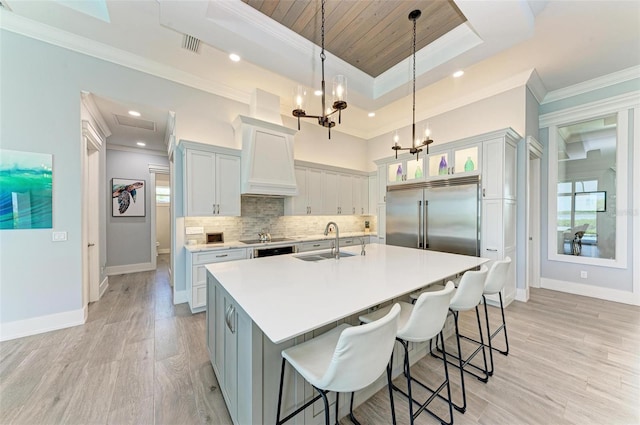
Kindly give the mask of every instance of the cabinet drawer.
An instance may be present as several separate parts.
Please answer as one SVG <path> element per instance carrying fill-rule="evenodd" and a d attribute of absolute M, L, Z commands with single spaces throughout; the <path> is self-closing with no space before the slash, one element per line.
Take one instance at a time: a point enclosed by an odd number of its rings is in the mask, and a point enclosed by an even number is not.
<path fill-rule="evenodd" d="M 191 308 L 194 309 L 200 307 L 206 306 L 206 285 L 201 286 L 197 286 L 192 288 L 192 303 Z"/>
<path fill-rule="evenodd" d="M 193 264 L 205 264 L 246 259 L 246 249 L 231 249 L 227 250 L 223 250 L 197 253 L 193 255 Z"/>
<path fill-rule="evenodd" d="M 320 241 L 306 242 L 298 245 L 298 252 L 305 252 L 317 250 L 330 249 L 335 241 L 331 240 L 322 240 Z"/>

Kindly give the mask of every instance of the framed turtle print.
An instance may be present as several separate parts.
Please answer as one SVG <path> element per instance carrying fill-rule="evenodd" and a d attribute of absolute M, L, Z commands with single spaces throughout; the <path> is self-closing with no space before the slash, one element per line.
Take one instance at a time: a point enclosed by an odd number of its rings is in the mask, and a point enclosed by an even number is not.
<path fill-rule="evenodd" d="M 130 179 L 112 178 L 112 217 L 144 217 L 146 210 L 146 201 L 145 197 L 146 185 L 144 180 Z"/>

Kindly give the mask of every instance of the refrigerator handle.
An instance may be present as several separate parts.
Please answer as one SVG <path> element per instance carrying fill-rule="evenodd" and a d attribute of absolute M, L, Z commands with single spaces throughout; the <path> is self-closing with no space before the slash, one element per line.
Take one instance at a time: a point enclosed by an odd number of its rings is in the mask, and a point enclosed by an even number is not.
<path fill-rule="evenodd" d="M 423 246 L 423 235 L 424 237 L 423 228 L 422 218 L 423 214 L 422 207 L 422 202 L 423 201 L 419 200 L 417 201 L 418 207 L 418 235 L 417 248 L 422 250 Z"/>
<path fill-rule="evenodd" d="M 424 249 L 429 249 L 428 232 L 428 225 L 427 227 L 428 219 L 428 202 L 426 199 L 424 202 Z"/>

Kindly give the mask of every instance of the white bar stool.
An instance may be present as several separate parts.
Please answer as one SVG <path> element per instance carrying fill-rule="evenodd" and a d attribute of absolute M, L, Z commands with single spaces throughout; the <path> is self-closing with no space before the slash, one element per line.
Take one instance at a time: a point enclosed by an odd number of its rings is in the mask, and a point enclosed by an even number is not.
<path fill-rule="evenodd" d="M 398 391 L 408 398 L 409 404 L 410 423 L 413 424 L 416 417 L 424 410 L 444 424 L 449 425 L 453 423 L 453 411 L 451 401 L 451 394 L 444 342 L 442 331 L 447 317 L 449 306 L 455 287 L 453 282 L 449 282 L 442 290 L 435 292 L 424 292 L 418 298 L 415 304 L 399 302 L 401 309 L 396 338 L 402 345 L 404 349 L 404 370 L 407 381 L 407 393 L 392 384 L 392 389 Z M 445 380 L 434 390 L 415 378 L 411 377 L 408 350 L 408 342 L 426 342 L 435 337 L 437 342 L 438 335 L 442 345 Z M 449 403 L 449 421 L 447 422 L 427 407 L 437 396 L 443 399 Z M 431 392 L 431 396 L 423 403 L 416 401 L 412 395 L 412 381 Z M 389 312 L 391 305 L 359 317 L 360 321 L 364 323 L 369 323 L 380 318 Z M 443 397 L 440 392 L 446 388 L 448 397 Z M 415 402 L 419 407 L 414 414 L 413 406 Z M 389 364 L 393 364 L 393 353 Z"/>
<path fill-rule="evenodd" d="M 460 374 L 462 397 L 462 405 L 458 405 L 452 401 L 453 407 L 457 410 L 463 413 L 466 411 L 466 393 L 464 379 L 464 371 L 474 376 L 479 380 L 486 383 L 489 377 L 487 361 L 483 336 L 478 306 L 481 302 L 488 270 L 486 266 L 482 266 L 479 271 L 468 271 L 464 273 L 449 305 L 449 311 L 453 314 L 455 327 L 458 355 L 450 354 L 447 355 L 454 358 L 458 361 L 457 363 L 447 360 L 448 363 L 460 369 Z M 460 341 L 461 337 L 458 320 L 459 316 L 459 312 L 471 310 L 475 309 L 480 339 L 478 346 L 474 351 L 465 358 L 463 358 Z M 482 350 L 484 369 L 471 363 L 471 360 Z M 470 366 L 483 374 L 479 375 L 469 370 Z M 433 288 L 427 288 L 426 291 L 437 290 L 440 285 L 437 285 Z M 439 358 L 445 358 L 436 355 L 432 352 L 432 356 Z M 418 294 L 411 294 L 412 299 Z"/>
<path fill-rule="evenodd" d="M 483 301 L 488 338 L 488 344 L 490 360 L 490 368 L 487 373 L 492 376 L 494 371 L 493 349 L 506 356 L 509 354 L 509 347 L 503 303 L 502 292 L 507 280 L 511 259 L 507 256 L 504 260 L 496 261 L 492 264 L 487 276 L 485 286 L 482 297 Z M 494 295 L 498 293 L 502 319 L 502 324 L 496 330 L 492 332 L 490 326 L 486 298 L 487 295 Z M 492 340 L 502 330 L 504 335 L 506 350 L 501 350 L 492 346 Z M 464 336 L 461 337 L 479 344 L 480 342 L 474 339 Z"/>
<path fill-rule="evenodd" d="M 359 424 L 353 414 L 353 393 L 373 383 L 386 369 L 388 382 L 391 386 L 391 372 L 388 364 L 393 348 L 398 325 L 398 318 L 401 310 L 399 305 L 394 305 L 387 315 L 374 322 L 359 326 L 341 325 L 315 338 L 282 351 L 282 364 L 277 411 L 277 425 L 285 423 L 321 397 L 324 403 L 326 425 L 330 424 L 329 402 L 326 395 L 329 391 L 340 392 L 351 392 L 350 418 L 355 424 Z M 283 419 L 280 419 L 285 365 L 287 361 L 302 377 L 314 387 L 319 394 Z M 389 388 L 393 424 L 395 424 L 395 416 L 391 387 Z M 339 406 L 336 396 L 335 419 L 337 425 Z"/>

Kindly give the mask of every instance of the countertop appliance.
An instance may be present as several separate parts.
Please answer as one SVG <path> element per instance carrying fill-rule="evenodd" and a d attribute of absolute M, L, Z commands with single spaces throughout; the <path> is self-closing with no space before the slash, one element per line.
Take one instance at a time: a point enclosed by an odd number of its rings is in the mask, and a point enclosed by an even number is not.
<path fill-rule="evenodd" d="M 479 176 L 464 177 L 430 181 L 406 185 L 389 186 L 386 201 L 386 244 L 475 256 L 479 256 L 480 248 L 480 221 L 481 209 L 480 205 Z"/>

